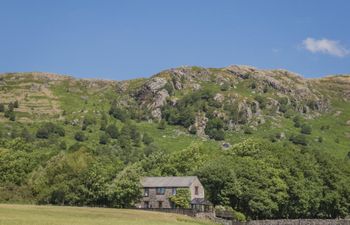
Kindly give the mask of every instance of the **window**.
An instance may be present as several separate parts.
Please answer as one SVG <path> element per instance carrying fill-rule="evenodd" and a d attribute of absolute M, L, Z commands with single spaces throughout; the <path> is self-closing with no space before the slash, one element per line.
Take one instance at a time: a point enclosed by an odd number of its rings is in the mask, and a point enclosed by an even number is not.
<path fill-rule="evenodd" d="M 176 195 L 176 190 L 177 192 L 176 188 L 172 188 L 172 195 Z"/>
<path fill-rule="evenodd" d="M 149 203 L 150 202 L 146 201 L 144 203 L 144 208 L 149 208 Z"/>
<path fill-rule="evenodd" d="M 156 188 L 156 194 L 159 195 L 164 195 L 165 193 L 165 188 L 163 187 L 160 187 Z"/>
<path fill-rule="evenodd" d="M 144 196 L 147 197 L 149 196 L 149 188 L 144 188 Z"/>
<path fill-rule="evenodd" d="M 163 202 L 161 201 L 157 202 L 159 203 L 159 208 L 162 208 L 163 206 Z"/>
<path fill-rule="evenodd" d="M 195 186 L 195 195 L 198 195 L 199 194 L 198 187 L 199 186 Z"/>

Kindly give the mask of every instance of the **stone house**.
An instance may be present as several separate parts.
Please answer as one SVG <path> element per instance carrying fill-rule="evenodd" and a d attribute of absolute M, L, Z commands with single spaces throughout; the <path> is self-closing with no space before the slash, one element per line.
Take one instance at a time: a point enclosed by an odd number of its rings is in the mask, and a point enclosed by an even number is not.
<path fill-rule="evenodd" d="M 191 176 L 177 177 L 146 177 L 142 178 L 141 182 L 142 188 L 142 192 L 143 196 L 141 202 L 136 206 L 139 208 L 175 208 L 176 206 L 168 199 L 172 196 L 176 194 L 177 189 L 182 188 L 188 188 L 190 192 L 191 198 L 191 207 L 198 210 L 204 211 L 209 210 L 212 204 L 209 201 L 205 200 L 205 195 L 204 188 L 197 176 Z"/>

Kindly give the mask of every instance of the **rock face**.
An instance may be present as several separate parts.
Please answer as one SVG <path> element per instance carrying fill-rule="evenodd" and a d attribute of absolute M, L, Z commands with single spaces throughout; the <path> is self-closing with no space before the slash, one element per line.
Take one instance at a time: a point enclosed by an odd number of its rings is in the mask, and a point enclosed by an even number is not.
<path fill-rule="evenodd" d="M 286 113 L 296 113 L 300 114 L 306 118 L 311 118 L 316 117 L 331 109 L 328 96 L 322 94 L 320 86 L 321 82 L 317 80 L 308 80 L 303 78 L 297 74 L 283 70 L 259 70 L 253 67 L 247 66 L 234 66 L 236 65 L 220 69 L 209 69 L 197 67 L 183 67 L 171 69 L 163 71 L 144 81 L 132 94 L 133 97 L 141 109 L 146 108 L 153 119 L 161 120 L 164 106 L 175 107 L 181 99 L 198 91 L 209 90 L 213 91 L 212 100 L 206 99 L 206 106 L 201 106 L 196 113 L 195 121 L 189 128 L 192 133 L 195 128 L 197 135 L 205 137 L 204 131 L 209 117 L 207 114 L 208 107 L 216 107 L 210 111 L 212 116 L 219 118 L 225 122 L 225 127 L 232 130 L 241 130 L 243 126 L 257 127 L 273 117 L 282 117 Z M 119 89 L 129 89 L 128 85 L 120 85 Z M 344 88 L 343 95 L 344 97 L 349 89 Z M 231 118 L 236 112 L 238 118 Z M 263 98 L 257 101 L 256 97 L 259 97 Z M 233 113 L 232 110 L 238 110 Z"/>

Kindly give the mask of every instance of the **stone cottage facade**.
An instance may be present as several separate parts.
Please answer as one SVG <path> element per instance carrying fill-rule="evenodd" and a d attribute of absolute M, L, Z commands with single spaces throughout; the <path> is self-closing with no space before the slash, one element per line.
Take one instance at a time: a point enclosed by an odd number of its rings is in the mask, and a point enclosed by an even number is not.
<path fill-rule="evenodd" d="M 136 206 L 139 208 L 173 208 L 177 207 L 169 200 L 169 197 L 176 195 L 177 188 L 187 188 L 190 190 L 191 198 L 191 204 L 192 208 L 201 208 L 198 206 L 211 205 L 211 203 L 204 199 L 205 195 L 203 186 L 199 180 L 197 176 L 187 176 L 183 177 L 146 177 L 142 178 L 141 182 L 142 188 L 142 192 L 143 196 L 141 202 Z"/>

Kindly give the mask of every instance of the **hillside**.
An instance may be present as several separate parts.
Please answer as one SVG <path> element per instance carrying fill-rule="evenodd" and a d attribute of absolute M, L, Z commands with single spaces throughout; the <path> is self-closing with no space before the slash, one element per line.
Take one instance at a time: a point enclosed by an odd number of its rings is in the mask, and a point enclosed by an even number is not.
<path fill-rule="evenodd" d="M 97 205 L 115 207 L 131 207 L 138 194 L 133 193 L 138 187 L 125 181 L 137 181 L 140 175 L 199 175 L 206 187 L 210 200 L 217 204 L 230 206 L 252 218 L 283 218 L 314 217 L 329 218 L 348 215 L 350 202 L 350 75 L 331 76 L 317 79 L 307 79 L 286 70 L 260 70 L 247 66 L 230 66 L 223 68 L 182 67 L 163 71 L 149 78 L 121 81 L 82 79 L 46 73 L 13 73 L 0 75 L 0 201 L 5 202 L 26 202 L 74 205 Z M 131 193 L 124 195 L 117 194 L 129 188 Z M 256 197 L 248 193 L 258 191 Z M 215 177 L 219 177 L 222 181 L 218 183 Z"/>

